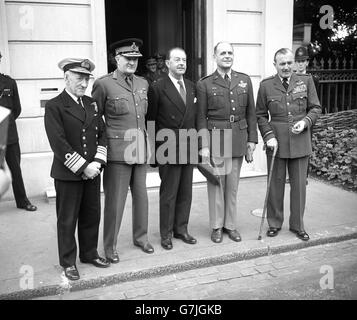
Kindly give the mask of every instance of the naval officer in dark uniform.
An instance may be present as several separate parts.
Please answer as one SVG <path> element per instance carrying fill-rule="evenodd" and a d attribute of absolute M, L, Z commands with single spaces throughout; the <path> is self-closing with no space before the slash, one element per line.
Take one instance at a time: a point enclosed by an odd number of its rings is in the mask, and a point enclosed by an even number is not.
<path fill-rule="evenodd" d="M 103 121 L 98 112 L 98 107 L 92 98 L 84 95 L 89 82 L 89 77 L 95 66 L 90 60 L 69 58 L 61 61 L 57 66 L 64 71 L 66 87 L 61 94 L 47 102 L 45 109 L 45 128 L 54 157 L 50 176 L 54 178 L 56 193 L 57 230 L 60 265 L 64 268 L 64 273 L 69 280 L 76 280 L 80 278 L 76 265 L 77 249 L 75 235 L 76 226 L 78 221 L 79 258 L 81 262 L 93 264 L 94 266 L 104 268 L 110 265 L 104 258 L 99 257 L 97 250 L 98 236 L 101 210 L 100 201 L 100 170 L 106 163 L 107 154 L 106 139 Z"/>
<path fill-rule="evenodd" d="M 267 216 L 269 227 L 266 235 L 273 237 L 277 235 L 282 226 L 284 218 L 284 197 L 286 170 L 288 170 L 290 182 L 290 212 L 289 227 L 290 231 L 296 234 L 298 238 L 304 241 L 309 240 L 309 236 L 305 230 L 303 220 L 306 198 L 306 177 L 308 158 L 312 151 L 310 130 L 321 112 L 320 102 L 317 96 L 315 86 L 311 75 L 302 75 L 293 73 L 294 55 L 290 49 L 282 48 L 275 53 L 274 60 L 274 65 L 277 71 L 276 75 L 263 80 L 260 85 L 257 99 L 256 110 L 259 128 L 264 141 L 267 147 L 268 170 L 272 159 L 272 149 L 277 148 L 277 152 L 273 170 L 270 174 L 272 178 L 267 207 Z"/>
<path fill-rule="evenodd" d="M 36 211 L 37 207 L 31 203 L 27 197 L 22 175 L 20 164 L 21 158 L 21 154 L 17 129 L 16 120 L 19 116 L 21 112 L 21 105 L 16 81 L 9 76 L 0 73 L 0 105 L 11 110 L 11 113 L 9 119 L 7 143 L 5 158 L 12 176 L 12 186 L 17 208 L 28 210 L 29 211 Z M 0 62 L 2 58 L 1 51 L 0 53 Z"/>
<path fill-rule="evenodd" d="M 148 105 L 147 97 L 148 83 L 145 79 L 134 74 L 138 65 L 138 58 L 143 56 L 138 49 L 142 44 L 141 39 L 131 38 L 113 43 L 110 47 L 111 54 L 113 54 L 117 68 L 114 72 L 97 79 L 93 86 L 92 95 L 98 105 L 100 114 L 105 116 L 107 139 L 108 137 L 108 163 L 104 171 L 103 181 L 105 197 L 104 220 L 104 248 L 107 259 L 113 263 L 119 263 L 119 257 L 117 251 L 117 241 L 122 219 L 129 186 L 132 194 L 133 226 L 133 244 L 139 247 L 146 253 L 153 253 L 154 249 L 148 240 L 148 199 L 146 187 L 146 164 L 147 154 L 145 117 Z"/>
<path fill-rule="evenodd" d="M 241 168 L 244 155 L 248 162 L 252 162 L 252 155 L 258 142 L 256 118 L 252 84 L 248 75 L 232 70 L 234 58 L 234 51 L 232 45 L 226 42 L 219 42 L 214 49 L 214 57 L 217 64 L 217 70 L 212 74 L 200 80 L 197 84 L 197 93 L 198 113 L 197 122 L 198 130 L 208 129 L 210 137 L 203 141 L 201 152 L 203 158 L 211 157 L 215 163 L 223 163 L 225 168 L 221 178 L 221 183 L 217 186 L 207 180 L 209 204 L 210 226 L 212 230 L 211 240 L 216 243 L 222 242 L 223 237 L 222 232 L 227 233 L 230 239 L 237 242 L 242 241 L 238 230 L 237 211 L 237 194 Z M 223 149 L 225 137 L 223 134 L 225 130 L 231 132 L 231 154 L 224 155 L 225 151 L 219 152 Z M 212 136 L 217 133 L 221 135 L 220 145 L 215 145 Z"/>

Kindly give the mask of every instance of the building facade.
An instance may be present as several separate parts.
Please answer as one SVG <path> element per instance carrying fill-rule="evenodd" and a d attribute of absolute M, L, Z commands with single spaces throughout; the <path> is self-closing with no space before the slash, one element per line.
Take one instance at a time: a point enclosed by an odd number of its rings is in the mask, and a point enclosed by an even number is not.
<path fill-rule="evenodd" d="M 293 27 L 293 0 L 144 0 L 45 0 L 0 0 L 0 50 L 3 56 L 0 68 L 0 72 L 8 74 L 17 80 L 23 110 L 17 122 L 19 132 L 22 155 L 22 165 L 25 184 L 29 197 L 44 195 L 46 191 L 53 188 L 53 182 L 49 174 L 53 156 L 45 133 L 43 119 L 45 102 L 64 90 L 63 73 L 57 68 L 57 62 L 66 57 L 87 57 L 93 60 L 97 66 L 92 80 L 112 70 L 107 58 L 107 45 L 113 41 L 128 37 L 138 37 L 144 40 L 143 54 L 148 55 L 157 52 L 164 52 L 172 46 L 183 46 L 188 54 L 188 67 L 187 75 L 194 81 L 216 69 L 213 59 L 213 46 L 220 41 L 228 41 L 233 44 L 235 51 L 235 60 L 234 69 L 246 73 L 251 77 L 256 97 L 259 83 L 262 79 L 275 73 L 273 62 L 273 56 L 276 50 L 282 47 L 292 47 Z M 242 167 L 242 175 L 266 173 L 266 165 L 261 139 L 253 163 Z M 6 198 L 12 198 L 12 193 L 8 192 Z M 90 94 L 91 88 L 86 93 Z"/>

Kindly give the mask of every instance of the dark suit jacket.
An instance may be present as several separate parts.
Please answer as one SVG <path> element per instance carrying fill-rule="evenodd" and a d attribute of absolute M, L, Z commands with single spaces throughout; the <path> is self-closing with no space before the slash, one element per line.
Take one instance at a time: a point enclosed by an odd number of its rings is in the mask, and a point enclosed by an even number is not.
<path fill-rule="evenodd" d="M 146 121 L 155 121 L 156 134 L 162 129 L 170 129 L 173 135 L 171 140 L 164 146 L 168 146 L 169 152 L 168 163 L 173 164 L 183 164 L 195 162 L 195 155 L 197 155 L 197 139 L 190 140 L 184 133 L 189 134 L 189 129 L 195 129 L 196 115 L 196 103 L 195 105 L 196 95 L 195 86 L 191 81 L 184 79 L 186 91 L 186 105 L 169 77 L 161 78 L 150 86 L 148 96 L 148 111 Z M 164 142 L 156 140 L 156 159 L 158 159 L 160 147 Z M 175 150 L 175 156 L 173 158 L 171 150 Z M 196 154 L 191 154 L 190 151 L 191 147 Z M 181 130 L 181 136 L 179 129 L 188 129 L 188 130 Z M 190 162 L 190 155 L 192 155 L 192 158 Z M 160 160 L 158 164 L 163 164 Z"/>
<path fill-rule="evenodd" d="M 259 128 L 264 141 L 265 142 L 274 137 L 278 140 L 278 147 L 277 156 L 281 158 L 298 158 L 310 155 L 312 151 L 311 142 L 311 126 L 316 122 L 321 111 L 320 103 L 316 93 L 316 89 L 311 75 L 306 74 L 300 75 L 293 73 L 290 79 L 288 90 L 286 91 L 278 75 L 273 76 L 263 80 L 260 85 L 257 100 L 256 110 Z M 294 134 L 291 130 L 293 125 L 300 120 L 304 120 L 307 124 L 307 128 L 299 134 Z M 269 148 L 266 152 L 270 152 Z"/>
<path fill-rule="evenodd" d="M 68 93 L 64 90 L 60 95 L 48 101 L 45 107 L 45 114 L 44 118 L 46 131 L 50 145 L 54 153 L 54 157 L 51 172 L 51 176 L 55 179 L 67 181 L 78 181 L 82 180 L 81 175 L 90 162 L 95 160 L 102 164 L 106 163 L 107 150 L 106 149 L 106 139 L 104 123 L 98 112 L 98 108 L 93 99 L 87 96 L 82 97 L 84 109 L 71 98 Z"/>
<path fill-rule="evenodd" d="M 18 134 L 15 120 L 17 119 L 21 112 L 21 107 L 17 85 L 15 80 L 10 77 L 6 75 L 0 74 L 0 105 L 7 108 L 11 110 L 11 113 L 9 118 L 9 122 L 7 142 L 8 145 L 13 144 L 18 142 Z"/>

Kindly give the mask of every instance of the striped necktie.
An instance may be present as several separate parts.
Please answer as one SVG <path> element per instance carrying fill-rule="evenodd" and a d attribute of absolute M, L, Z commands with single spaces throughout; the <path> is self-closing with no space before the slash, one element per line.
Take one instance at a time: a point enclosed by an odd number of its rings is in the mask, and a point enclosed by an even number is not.
<path fill-rule="evenodd" d="M 287 78 L 283 78 L 283 82 L 282 83 L 286 91 L 288 90 L 289 85 L 287 81 Z"/>
<path fill-rule="evenodd" d="M 184 88 L 183 83 L 180 79 L 178 82 L 178 83 L 180 87 L 180 94 L 186 106 L 186 92 Z"/>

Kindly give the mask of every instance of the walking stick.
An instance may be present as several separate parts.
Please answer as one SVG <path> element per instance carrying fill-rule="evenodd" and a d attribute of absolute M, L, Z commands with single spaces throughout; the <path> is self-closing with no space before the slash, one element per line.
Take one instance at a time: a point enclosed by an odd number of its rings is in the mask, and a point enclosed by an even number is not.
<path fill-rule="evenodd" d="M 271 180 L 274 163 L 277 150 L 277 147 L 273 149 L 273 153 L 271 162 L 270 166 L 270 170 L 268 180 L 267 189 L 264 204 L 262 216 L 259 233 L 258 240 L 261 240 L 262 238 L 261 233 L 262 235 L 262 230 L 264 223 L 265 215 L 267 208 L 267 203 L 270 190 Z"/>

